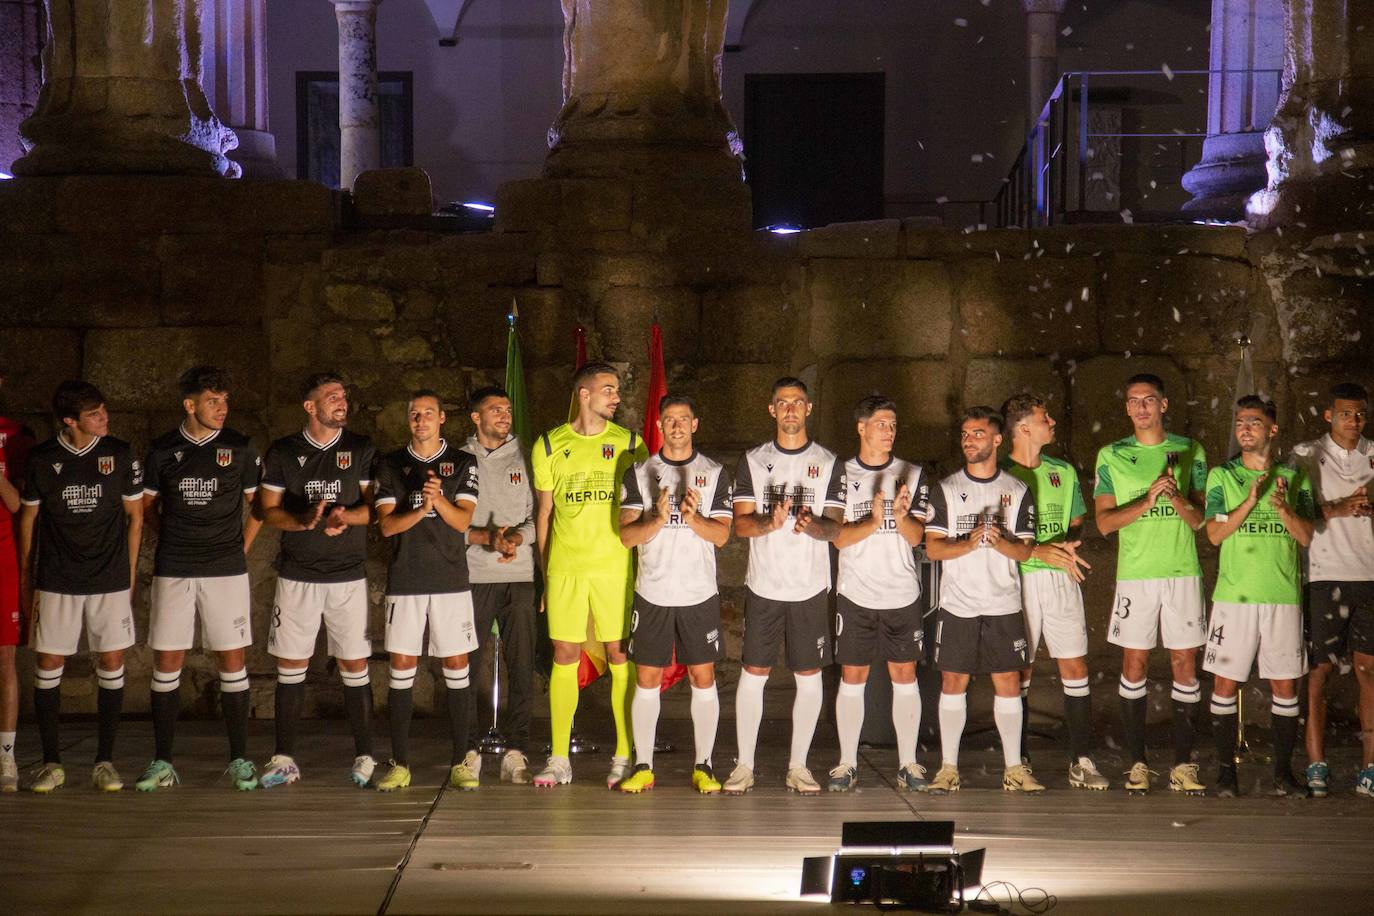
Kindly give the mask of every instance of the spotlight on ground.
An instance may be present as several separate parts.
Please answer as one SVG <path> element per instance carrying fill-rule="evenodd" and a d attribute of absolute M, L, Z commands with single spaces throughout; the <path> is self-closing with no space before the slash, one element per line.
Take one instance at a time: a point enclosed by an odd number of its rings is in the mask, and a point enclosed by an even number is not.
<path fill-rule="evenodd" d="M 784 223 L 782 224 L 776 224 L 765 227 L 770 233 L 781 235 L 788 235 L 800 233 L 804 230 L 797 225 Z"/>
<path fill-rule="evenodd" d="M 827 896 L 832 903 L 868 904 L 883 908 L 899 908 L 942 913 L 963 911 L 965 890 L 981 886 L 985 849 L 957 852 L 953 846 L 955 824 L 951 821 L 865 821 L 843 823 L 840 849 L 832 856 L 808 857 L 803 860 L 801 891 L 803 897 Z"/>
<path fill-rule="evenodd" d="M 495 206 L 479 201 L 453 201 L 440 208 L 439 213 L 457 226 L 458 231 L 467 232 L 490 232 L 494 223 Z"/>

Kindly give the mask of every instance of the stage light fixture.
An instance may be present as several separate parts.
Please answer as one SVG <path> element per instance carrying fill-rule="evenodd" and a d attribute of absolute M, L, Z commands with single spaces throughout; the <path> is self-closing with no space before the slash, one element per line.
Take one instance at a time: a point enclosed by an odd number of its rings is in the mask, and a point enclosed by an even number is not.
<path fill-rule="evenodd" d="M 804 231 L 801 227 L 791 224 L 774 224 L 765 228 L 773 234 L 784 235 L 796 234 Z"/>
<path fill-rule="evenodd" d="M 859 821 L 843 823 L 840 849 L 834 855 L 804 858 L 800 893 L 804 897 L 828 897 L 831 903 L 869 904 L 882 908 L 894 907 L 941 913 L 963 911 L 966 891 L 981 885 L 985 849 L 958 852 L 953 845 L 955 824 L 951 821 Z"/>

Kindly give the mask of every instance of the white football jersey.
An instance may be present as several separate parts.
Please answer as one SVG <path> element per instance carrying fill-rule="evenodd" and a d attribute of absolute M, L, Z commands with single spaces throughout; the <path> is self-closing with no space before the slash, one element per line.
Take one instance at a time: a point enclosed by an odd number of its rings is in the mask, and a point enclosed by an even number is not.
<path fill-rule="evenodd" d="M 920 596 L 919 572 L 913 547 L 899 534 L 893 512 L 893 498 L 904 484 L 911 495 L 910 517 L 924 521 L 929 505 L 929 486 L 922 466 L 892 457 L 883 466 L 873 467 L 864 464 L 856 456 L 844 464 L 844 481 L 846 498 L 845 522 L 854 522 L 869 518 L 873 513 L 875 488 L 883 494 L 882 508 L 885 518 L 879 529 L 859 542 L 839 550 L 837 591 L 861 607 L 877 610 L 903 608 L 913 604 Z"/>
<path fill-rule="evenodd" d="M 755 513 L 769 514 L 774 506 L 790 496 L 793 516 L 804 506 L 820 517 L 827 508 L 844 508 L 843 466 L 832 452 L 812 441 L 798 450 L 787 450 L 770 441 L 747 451 L 739 461 L 733 491 L 733 503 L 754 502 Z M 750 539 L 746 586 L 759 597 L 779 601 L 802 601 L 830 588 L 828 544 L 804 534 L 795 533 L 790 523 L 768 534 Z"/>
<path fill-rule="evenodd" d="M 651 604 L 668 607 L 688 607 L 702 603 L 717 593 L 715 546 L 691 530 L 680 510 L 681 501 L 689 489 L 698 491 L 698 513 L 713 519 L 731 519 L 730 488 L 721 464 L 694 451 L 685 462 L 672 462 L 658 453 L 628 469 L 623 478 L 620 508 L 652 511 L 662 490 L 669 491 L 670 516 L 668 521 L 654 537 L 637 548 L 638 561 L 635 591 Z"/>
<path fill-rule="evenodd" d="M 1325 519 L 1319 513 L 1308 555 L 1309 581 L 1374 581 L 1374 522 L 1369 518 L 1346 517 Z M 1327 433 L 1319 439 L 1294 446 L 1293 453 L 1295 461 L 1308 475 L 1318 505 L 1349 496 L 1374 481 L 1374 441 L 1361 437 L 1352 451 L 1338 446 Z"/>
<path fill-rule="evenodd" d="M 931 488 L 928 531 L 959 539 L 978 536 L 985 520 L 991 518 L 1001 527 L 1003 536 L 1034 541 L 1036 530 L 1034 499 L 1024 482 L 1001 470 L 988 479 L 975 478 L 961 469 Z M 939 606 L 957 617 L 999 616 L 1022 612 L 1019 563 L 989 547 L 981 547 L 956 559 L 943 561 L 939 591 Z"/>

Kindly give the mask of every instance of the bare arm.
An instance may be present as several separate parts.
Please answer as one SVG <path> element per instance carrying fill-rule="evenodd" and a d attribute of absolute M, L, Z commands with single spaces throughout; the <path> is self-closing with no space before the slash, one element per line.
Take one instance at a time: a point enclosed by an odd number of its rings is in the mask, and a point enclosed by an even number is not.
<path fill-rule="evenodd" d="M 1299 545 L 1306 547 L 1310 546 L 1314 529 L 1314 521 L 1298 514 L 1286 498 L 1287 488 L 1276 488 L 1270 497 L 1271 503 L 1278 513 L 1288 533 Z"/>
<path fill-rule="evenodd" d="M 14 514 L 19 512 L 21 500 L 19 491 L 8 479 L 4 473 L 0 473 L 0 503 L 9 513 Z"/>
<path fill-rule="evenodd" d="M 38 505 L 23 505 L 19 517 L 19 569 L 22 607 L 26 613 L 31 612 L 33 607 L 33 552 L 34 532 L 39 509 Z"/>
<path fill-rule="evenodd" d="M 1139 519 L 1155 505 L 1158 497 L 1171 486 L 1172 478 L 1166 475 L 1157 479 L 1145 494 L 1130 502 L 1118 507 L 1114 494 L 1104 494 L 1094 497 L 1096 521 L 1099 532 L 1105 536 L 1116 532 Z"/>
<path fill-rule="evenodd" d="M 733 503 L 733 512 L 737 536 L 744 538 L 761 537 L 776 531 L 784 525 L 789 514 L 792 503 L 789 497 L 773 507 L 772 512 L 768 514 L 757 513 L 755 502 L 743 500 Z"/>
<path fill-rule="evenodd" d="M 263 524 L 283 531 L 296 532 L 312 530 L 320 523 L 326 503 L 321 499 L 307 511 L 298 514 L 288 511 L 283 505 L 283 492 L 264 487 L 258 492 L 257 509 Z"/>
<path fill-rule="evenodd" d="M 688 490 L 681 508 L 685 522 L 693 532 L 717 548 L 722 547 L 728 541 L 730 532 L 730 520 L 723 518 L 711 518 L 701 512 L 701 493 L 696 490 Z"/>
<path fill-rule="evenodd" d="M 622 544 L 629 549 L 652 540 L 667 523 L 670 516 L 670 495 L 667 488 L 660 490 L 654 504 L 653 512 L 647 513 L 640 509 L 622 509 L 620 515 L 620 529 L 619 536 Z"/>
<path fill-rule="evenodd" d="M 130 569 L 130 589 L 136 584 L 138 557 L 141 544 L 143 522 L 143 499 L 123 500 L 127 521 L 128 545 L 128 553 Z"/>
<path fill-rule="evenodd" d="M 833 542 L 837 536 L 843 524 L 843 509 L 838 507 L 831 507 L 824 510 L 824 515 L 817 516 L 808 509 L 804 509 L 798 515 L 793 531 L 798 534 L 804 534 L 817 540 L 825 542 Z"/>
<path fill-rule="evenodd" d="M 260 491 L 245 494 L 243 529 L 244 549 L 245 556 L 249 553 L 254 542 L 263 525 L 257 510 L 257 496 Z"/>
<path fill-rule="evenodd" d="M 972 552 L 980 547 L 979 541 L 974 538 L 960 539 L 948 537 L 944 534 L 928 530 L 925 533 L 925 539 L 927 555 L 932 561 L 942 561 L 958 559 Z"/>
<path fill-rule="evenodd" d="M 1191 491 L 1186 496 L 1175 489 L 1167 492 L 1167 497 L 1177 513 L 1191 529 L 1196 530 L 1203 525 L 1204 518 L 1204 511 L 1202 503 L 1203 493 L 1196 491 Z"/>
<path fill-rule="evenodd" d="M 145 492 L 142 498 L 142 509 L 145 534 L 150 533 L 156 537 L 160 532 L 160 496 L 156 494 Z"/>
<path fill-rule="evenodd" d="M 376 506 L 380 531 L 384 537 L 391 537 L 413 528 L 417 524 L 426 516 L 430 508 L 428 502 L 424 502 L 421 506 L 405 511 L 396 512 L 396 503 L 386 502 Z"/>
<path fill-rule="evenodd" d="M 1239 505 L 1225 513 L 1225 519 L 1217 516 L 1207 520 L 1205 526 L 1207 536 L 1212 545 L 1220 545 L 1225 539 L 1238 530 L 1258 502 L 1260 490 L 1269 479 L 1269 475 L 1265 474 L 1252 480 L 1248 495 Z"/>

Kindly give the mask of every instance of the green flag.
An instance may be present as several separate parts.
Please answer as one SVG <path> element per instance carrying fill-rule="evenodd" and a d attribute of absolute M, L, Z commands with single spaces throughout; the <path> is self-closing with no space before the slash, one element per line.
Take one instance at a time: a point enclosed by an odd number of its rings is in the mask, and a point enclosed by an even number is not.
<path fill-rule="evenodd" d="M 511 311 L 508 316 L 509 327 L 506 357 L 505 382 L 504 386 L 510 398 L 512 407 L 512 431 L 527 450 L 532 444 L 528 404 L 520 345 L 517 330 L 518 308 L 513 300 Z"/>

